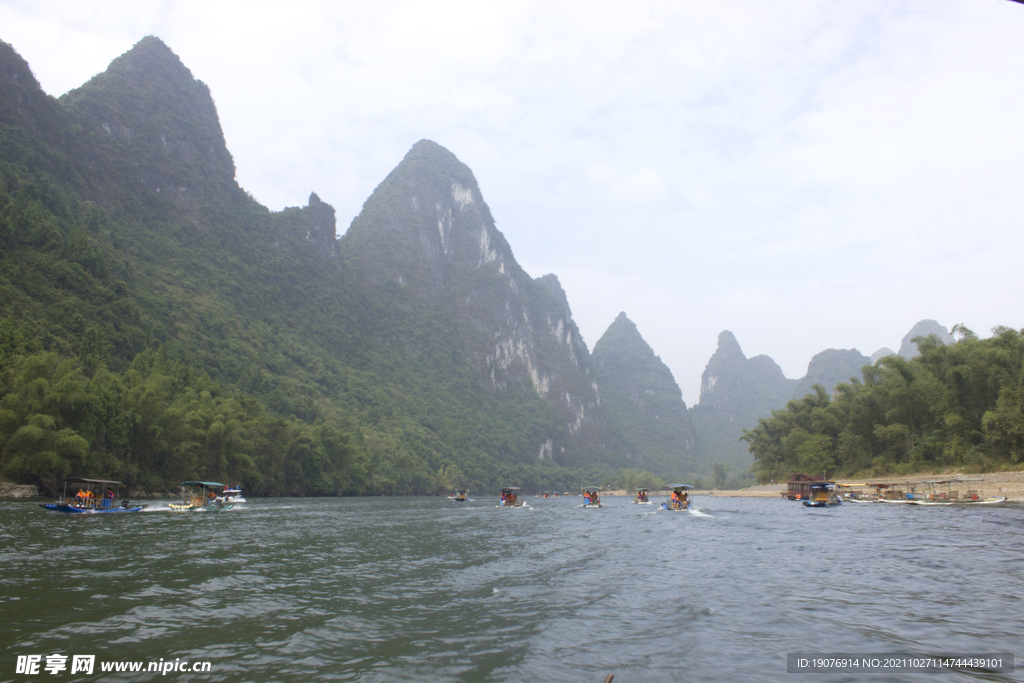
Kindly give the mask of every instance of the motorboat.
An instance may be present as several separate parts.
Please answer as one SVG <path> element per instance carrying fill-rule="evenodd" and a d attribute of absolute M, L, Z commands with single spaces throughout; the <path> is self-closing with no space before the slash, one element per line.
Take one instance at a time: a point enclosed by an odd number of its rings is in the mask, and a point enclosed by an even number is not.
<path fill-rule="evenodd" d="M 584 500 L 583 507 L 588 508 L 597 508 L 602 507 L 600 496 L 601 488 L 593 486 L 585 486 L 581 488 L 582 495 Z"/>
<path fill-rule="evenodd" d="M 232 509 L 234 502 L 228 502 L 222 497 L 218 495 L 218 490 L 223 491 L 225 485 L 219 482 L 199 481 L 187 481 L 181 483 L 181 503 L 169 503 L 169 508 L 174 511 L 224 511 Z"/>
<path fill-rule="evenodd" d="M 48 510 L 70 514 L 100 514 L 130 512 L 138 512 L 143 509 L 141 505 L 134 505 L 127 499 L 118 500 L 123 483 L 119 481 L 70 477 L 64 480 L 63 492 L 56 502 L 48 503 L 39 503 L 41 507 Z M 72 496 L 68 497 L 68 484 L 77 485 L 77 492 Z"/>
<path fill-rule="evenodd" d="M 669 487 L 672 491 L 670 495 L 669 500 L 662 504 L 663 509 L 671 511 L 685 511 L 689 509 L 690 503 L 689 492 L 693 489 L 693 485 L 683 484 L 670 484 Z"/>

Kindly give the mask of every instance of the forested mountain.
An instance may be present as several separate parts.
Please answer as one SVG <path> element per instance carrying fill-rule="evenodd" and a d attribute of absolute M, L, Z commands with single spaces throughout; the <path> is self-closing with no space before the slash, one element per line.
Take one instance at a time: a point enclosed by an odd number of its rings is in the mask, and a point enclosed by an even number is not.
<path fill-rule="evenodd" d="M 680 474 L 704 471 L 706 463 L 697 463 L 694 452 L 695 440 L 689 415 L 680 390 L 670 371 L 644 340 L 633 322 L 622 312 L 595 345 L 592 357 L 601 392 L 601 400 L 607 411 L 609 427 L 623 438 L 621 455 L 634 463 L 633 468 Z"/>
<path fill-rule="evenodd" d="M 736 473 L 744 473 L 749 470 L 751 458 L 746 445 L 740 442 L 743 429 L 756 424 L 758 419 L 769 416 L 772 409 L 783 406 L 792 395 L 797 381 L 785 377 L 780 367 L 769 356 L 746 357 L 732 332 L 724 331 L 719 335 L 717 348 L 703 372 L 699 402 L 689 410 L 696 437 L 696 448 L 703 460 L 728 466 Z"/>
<path fill-rule="evenodd" d="M 860 377 L 862 368 L 871 364 L 871 360 L 855 349 L 828 349 L 815 355 L 809 363 L 806 375 L 798 381 L 791 398 L 798 399 L 809 393 L 813 393 L 814 384 L 822 386 L 829 395 L 838 383 L 850 381 L 850 377 Z"/>
<path fill-rule="evenodd" d="M 503 483 L 568 489 L 600 474 L 594 469 L 629 465 L 625 438 L 609 429 L 589 354 L 555 275 L 533 279 L 522 270 L 495 224 L 470 170 L 440 145 L 422 140 L 377 188 L 343 239 L 337 240 L 334 210 L 311 193 L 308 206 L 271 213 L 238 186 L 210 93 L 162 42 L 150 36 L 113 62 L 108 70 L 58 100 L 46 95 L 11 45 L 0 45 L 0 477 L 51 487 L 61 475 L 113 476 L 148 490 L 172 489 L 185 478 L 237 481 L 258 494 L 430 493 L 456 486 L 489 487 Z"/>

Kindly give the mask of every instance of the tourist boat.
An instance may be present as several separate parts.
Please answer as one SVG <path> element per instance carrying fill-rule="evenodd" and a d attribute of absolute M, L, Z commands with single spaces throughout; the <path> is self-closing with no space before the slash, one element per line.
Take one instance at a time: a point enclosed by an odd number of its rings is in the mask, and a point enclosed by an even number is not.
<path fill-rule="evenodd" d="M 983 479 L 954 479 L 922 481 L 918 484 L 925 490 L 919 492 L 915 489 L 913 497 L 908 496 L 907 504 L 920 505 L 938 505 L 942 506 L 968 504 L 992 504 L 1007 501 L 1007 496 L 996 496 L 984 497 L 980 490 L 970 488 Z M 967 485 L 966 493 L 961 497 L 959 489 L 961 484 Z"/>
<path fill-rule="evenodd" d="M 197 481 L 187 481 L 181 483 L 182 491 L 182 499 L 180 503 L 169 503 L 169 509 L 176 511 L 219 511 L 230 510 L 233 506 L 233 502 L 228 502 L 216 494 L 218 489 L 223 490 L 225 485 L 217 482 Z"/>
<path fill-rule="evenodd" d="M 227 486 L 222 492 L 221 496 L 225 502 L 231 502 L 229 503 L 239 504 L 247 502 L 243 496 L 241 490 L 237 486 L 233 488 Z"/>
<path fill-rule="evenodd" d="M 460 489 L 450 498 L 457 502 L 468 502 L 468 489 Z"/>
<path fill-rule="evenodd" d="M 631 503 L 637 504 L 641 504 L 652 505 L 651 501 L 649 500 L 648 489 L 646 488 L 637 488 L 635 496 Z"/>
<path fill-rule="evenodd" d="M 542 498 L 549 498 L 551 494 L 550 493 L 549 491 L 544 491 L 542 495 Z"/>
<path fill-rule="evenodd" d="M 837 485 L 833 482 L 817 481 L 810 483 L 810 498 L 803 501 L 804 506 L 811 507 L 829 507 L 842 505 L 842 500 L 837 491 Z"/>
<path fill-rule="evenodd" d="M 54 511 L 71 514 L 98 514 L 128 512 L 138 512 L 143 509 L 141 505 L 133 505 L 126 499 L 117 500 L 120 494 L 119 490 L 124 484 L 119 481 L 71 477 L 64 479 L 64 487 L 62 495 L 54 503 L 40 503 L 41 507 Z M 75 496 L 69 498 L 67 494 L 67 487 L 68 483 L 81 485 Z"/>
<path fill-rule="evenodd" d="M 525 505 L 525 501 L 522 500 L 520 496 L 521 487 L 500 487 L 501 497 L 501 507 L 521 507 Z"/>
<path fill-rule="evenodd" d="M 690 505 L 689 491 L 693 489 L 692 485 L 682 484 L 670 484 L 669 487 L 673 491 L 668 501 L 662 504 L 663 509 L 671 511 L 687 511 Z"/>
<path fill-rule="evenodd" d="M 584 499 L 583 507 L 588 508 L 597 508 L 602 507 L 600 499 L 600 487 L 587 486 L 580 488 Z"/>

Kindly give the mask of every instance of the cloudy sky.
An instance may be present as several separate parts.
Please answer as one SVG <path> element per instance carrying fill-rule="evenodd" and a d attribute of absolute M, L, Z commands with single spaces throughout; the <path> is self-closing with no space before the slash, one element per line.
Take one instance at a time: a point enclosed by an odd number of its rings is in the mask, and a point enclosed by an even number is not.
<path fill-rule="evenodd" d="M 619 311 L 625 311 L 676 376 L 688 405 L 697 402 L 701 374 L 722 329 L 733 330 L 747 355 L 770 354 L 790 377 L 802 377 L 812 355 L 826 348 L 897 348 L 902 336 L 922 317 L 966 325 L 985 337 L 994 325 L 1024 328 L 1024 48 L 1024 5 L 1004 0 L 892 0 L 579 1 L 269 2 L 0 0 L 0 36 L 25 57 L 45 90 L 56 97 L 80 85 L 147 34 L 159 36 L 212 91 L 241 185 L 272 210 L 305 204 L 311 190 L 336 207 L 342 233 L 371 192 L 417 140 L 429 137 L 467 162 L 518 260 L 533 276 L 556 272 L 568 294 L 575 318 L 591 348 Z"/>

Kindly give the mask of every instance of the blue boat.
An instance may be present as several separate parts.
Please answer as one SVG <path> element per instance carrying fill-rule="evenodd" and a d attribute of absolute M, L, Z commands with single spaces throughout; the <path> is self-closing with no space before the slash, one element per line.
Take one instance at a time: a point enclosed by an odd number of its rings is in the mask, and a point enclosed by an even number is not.
<path fill-rule="evenodd" d="M 59 499 L 52 503 L 39 503 L 44 509 L 69 514 L 104 514 L 130 512 L 138 512 L 143 509 L 141 505 L 133 505 L 126 499 L 118 500 L 123 483 L 119 481 L 70 477 L 65 479 L 63 492 Z M 78 485 L 78 490 L 72 497 L 68 496 L 68 483 Z"/>
<path fill-rule="evenodd" d="M 810 495 L 809 499 L 803 501 L 804 506 L 811 507 L 825 507 L 838 506 L 842 504 L 842 500 L 837 491 L 837 486 L 834 482 L 822 481 L 817 481 L 809 483 L 810 491 Z"/>

